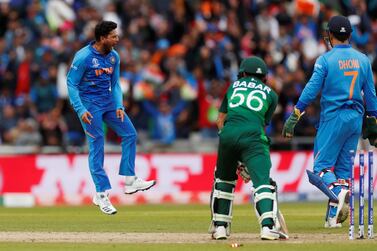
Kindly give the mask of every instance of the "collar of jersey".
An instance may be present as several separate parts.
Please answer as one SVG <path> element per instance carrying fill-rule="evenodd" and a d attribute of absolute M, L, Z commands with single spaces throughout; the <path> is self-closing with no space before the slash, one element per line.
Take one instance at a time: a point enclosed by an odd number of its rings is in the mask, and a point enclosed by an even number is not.
<path fill-rule="evenodd" d="M 352 46 L 349 44 L 342 44 L 334 46 L 334 48 L 348 48 Z"/>
<path fill-rule="evenodd" d="M 95 40 L 94 40 L 90 42 L 89 45 L 89 49 L 90 49 L 92 53 L 100 55 L 103 55 L 97 51 L 93 46 L 95 42 Z"/>

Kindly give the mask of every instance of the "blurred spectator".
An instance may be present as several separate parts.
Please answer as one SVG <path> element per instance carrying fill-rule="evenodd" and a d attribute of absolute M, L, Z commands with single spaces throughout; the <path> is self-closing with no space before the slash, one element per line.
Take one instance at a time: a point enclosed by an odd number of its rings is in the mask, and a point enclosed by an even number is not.
<path fill-rule="evenodd" d="M 152 124 L 152 139 L 157 140 L 160 144 L 165 145 L 171 145 L 176 138 L 176 133 L 175 124 L 178 116 L 182 111 L 186 104 L 183 100 L 175 106 L 173 108 L 166 99 L 162 97 L 162 99 L 158 101 L 158 109 L 151 101 L 144 101 L 143 106 L 153 119 Z"/>
<path fill-rule="evenodd" d="M 30 92 L 31 84 L 31 70 L 32 58 L 33 56 L 31 50 L 26 50 L 24 59 L 20 62 L 18 66 L 17 79 L 17 83 L 15 93 L 16 96 L 27 94 Z"/>
<path fill-rule="evenodd" d="M 279 33 L 279 27 L 278 23 L 276 19 L 268 9 L 268 5 L 267 3 L 263 1 L 263 2 L 259 4 L 259 13 L 260 13 L 256 18 L 256 24 L 258 29 L 259 35 L 263 36 L 264 37 L 269 37 L 274 40 L 278 39 Z"/>
<path fill-rule="evenodd" d="M 55 109 L 51 110 L 47 113 L 41 116 L 40 121 L 40 132 L 42 136 L 42 139 L 43 145 L 54 146 L 63 146 L 63 136 L 67 131 L 67 127 L 66 123 L 61 115 L 59 110 L 55 108 Z"/>
<path fill-rule="evenodd" d="M 65 101 L 63 105 L 62 112 L 64 117 L 60 118 L 61 122 L 60 128 L 63 132 L 64 133 L 65 131 L 64 138 L 64 143 L 65 145 L 76 146 L 82 146 L 85 142 L 85 135 L 82 129 L 82 127 L 79 119 L 76 114 L 73 110 L 68 103 L 68 101 Z"/>
<path fill-rule="evenodd" d="M 28 145 L 35 146 L 39 146 L 41 143 L 42 138 L 41 137 L 38 130 L 38 124 L 35 120 L 31 118 L 26 118 L 28 119 L 20 119 L 18 122 L 17 126 L 13 128 L 10 132 L 10 134 L 12 138 L 13 144 L 20 146 L 24 146 Z"/>
<path fill-rule="evenodd" d="M 221 104 L 222 99 L 225 94 L 227 89 L 227 85 L 223 85 L 218 81 L 214 80 L 210 82 L 206 82 L 201 76 L 201 72 L 199 68 L 196 69 L 198 79 L 199 89 L 198 95 L 199 113 L 199 118 L 198 123 L 199 127 L 202 137 L 207 138 L 213 138 L 217 137 L 217 133 L 218 131 L 216 123 L 217 118 L 218 114 L 218 110 Z"/>
<path fill-rule="evenodd" d="M 12 106 L 8 104 L 3 107 L 1 117 L 2 124 L 1 122 L 0 126 L 0 130 L 2 137 L 2 141 L 5 143 L 13 143 L 14 139 L 12 133 L 11 134 L 12 129 L 16 127 L 18 118 L 16 116 L 16 112 L 13 106 Z"/>
<path fill-rule="evenodd" d="M 76 15 L 71 6 L 73 0 L 48 0 L 46 6 L 46 18 L 48 21 L 49 25 L 52 30 L 55 30 L 60 29 L 66 26 L 73 26 L 75 21 Z"/>
<path fill-rule="evenodd" d="M 35 107 L 36 111 L 36 113 L 46 113 L 52 110 L 57 104 L 58 99 L 57 98 L 57 91 L 56 87 L 54 83 L 50 82 L 46 75 L 41 77 L 41 78 L 36 81 L 35 85 L 32 89 L 30 93 L 32 102 L 33 102 L 33 107 Z"/>
<path fill-rule="evenodd" d="M 371 34 L 371 22 L 369 17 L 367 14 L 367 6 L 365 1 L 358 0 L 354 0 L 349 2 L 352 4 L 348 6 L 349 18 L 350 19 L 353 30 L 352 35 L 352 39 L 356 44 L 358 46 L 363 48 L 369 41 Z"/>

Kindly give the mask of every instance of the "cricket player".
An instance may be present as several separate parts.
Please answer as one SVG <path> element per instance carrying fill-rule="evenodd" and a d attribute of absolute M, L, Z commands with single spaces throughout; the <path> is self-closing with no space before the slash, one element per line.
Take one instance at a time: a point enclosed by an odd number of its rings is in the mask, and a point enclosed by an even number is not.
<path fill-rule="evenodd" d="M 119 81 L 120 62 L 119 55 L 113 48 L 119 41 L 118 35 L 116 30 L 117 24 L 110 21 L 101 21 L 95 27 L 95 41 L 91 42 L 76 53 L 72 64 L 68 73 L 67 80 L 69 98 L 72 105 L 79 117 L 89 145 L 89 164 L 90 172 L 96 188 L 96 193 L 93 198 L 93 203 L 98 206 L 103 213 L 110 215 L 117 212 L 109 200 L 107 190 L 111 189 L 109 179 L 104 169 L 104 134 L 102 126 L 103 121 L 116 132 L 121 137 L 122 153 L 119 174 L 125 176 L 125 193 L 130 194 L 151 188 L 155 183 L 155 181 L 145 181 L 135 176 L 136 137 L 137 137 L 136 131 L 132 123 L 124 111 L 123 104 L 123 99 Z"/>
<path fill-rule="evenodd" d="M 313 74 L 305 87 L 292 113 L 285 123 L 282 133 L 284 137 L 291 138 L 294 134 L 294 127 L 304 113 L 305 109 L 321 91 L 321 109 L 320 120 L 314 144 L 314 172 L 308 171 L 309 181 L 327 195 L 329 199 L 325 222 L 325 228 L 334 228 L 341 227 L 341 223 L 345 221 L 348 216 L 349 203 L 348 186 L 350 175 L 351 162 L 350 149 L 356 152 L 358 140 L 362 130 L 363 116 L 365 111 L 364 100 L 366 105 L 367 122 L 367 136 L 374 146 L 376 137 L 376 131 L 377 101 L 375 91 L 371 65 L 367 56 L 352 48 L 349 41 L 352 30 L 349 20 L 343 16 L 334 16 L 329 21 L 327 30 L 328 40 L 332 49 L 319 57 L 315 62 Z"/>
<path fill-rule="evenodd" d="M 287 237 L 277 230 L 277 218 L 278 210 L 277 206 L 276 187 L 270 180 L 270 172 L 271 164 L 269 148 L 270 142 L 265 133 L 264 127 L 268 124 L 277 105 L 278 96 L 270 87 L 265 84 L 267 71 L 267 66 L 261 58 L 253 56 L 242 61 L 240 66 L 238 80 L 230 85 L 220 107 L 218 120 L 219 136 L 218 157 L 211 199 L 211 207 L 212 219 L 209 231 L 214 239 L 225 239 L 229 236 L 232 218 L 232 205 L 234 198 L 234 191 L 237 179 L 236 170 L 240 159 L 246 166 L 254 187 L 254 197 L 255 209 L 261 228 L 261 239 L 266 240 L 274 240 Z"/>

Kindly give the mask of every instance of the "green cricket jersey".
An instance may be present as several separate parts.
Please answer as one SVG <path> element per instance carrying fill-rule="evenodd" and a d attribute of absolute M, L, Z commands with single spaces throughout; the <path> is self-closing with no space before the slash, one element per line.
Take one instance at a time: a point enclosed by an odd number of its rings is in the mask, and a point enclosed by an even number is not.
<path fill-rule="evenodd" d="M 264 132 L 264 126 L 268 124 L 277 105 L 278 98 L 276 93 L 259 79 L 254 77 L 248 76 L 249 77 L 244 77 L 236 81 L 230 85 L 220 107 L 219 111 L 223 113 L 227 113 L 226 122 L 225 120 L 226 125 L 232 125 L 230 126 L 257 132 Z"/>

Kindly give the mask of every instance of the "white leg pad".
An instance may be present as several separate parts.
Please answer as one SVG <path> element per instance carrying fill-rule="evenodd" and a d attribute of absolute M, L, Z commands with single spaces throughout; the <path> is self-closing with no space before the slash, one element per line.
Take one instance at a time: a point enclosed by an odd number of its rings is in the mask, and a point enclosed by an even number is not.
<path fill-rule="evenodd" d="M 230 234 L 231 225 L 232 217 L 232 209 L 234 197 L 234 188 L 236 184 L 236 181 L 225 181 L 217 178 L 216 177 L 215 182 L 211 196 L 211 213 L 212 217 L 211 222 L 209 228 L 209 233 L 214 233 L 215 229 L 215 222 L 218 221 L 226 222 L 227 223 L 226 232 L 228 237 Z M 222 199 L 230 201 L 229 215 L 220 214 L 215 211 L 218 211 L 214 208 L 215 204 L 215 201 L 218 199 Z M 224 183 L 233 186 L 232 192 L 227 192 L 216 189 L 215 190 L 216 184 L 217 183 Z"/>

